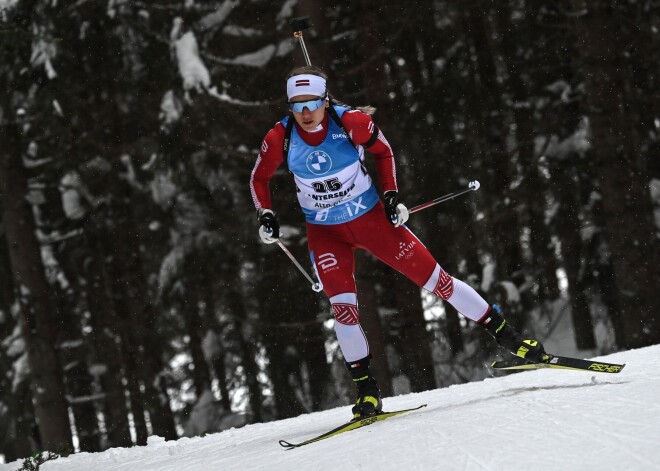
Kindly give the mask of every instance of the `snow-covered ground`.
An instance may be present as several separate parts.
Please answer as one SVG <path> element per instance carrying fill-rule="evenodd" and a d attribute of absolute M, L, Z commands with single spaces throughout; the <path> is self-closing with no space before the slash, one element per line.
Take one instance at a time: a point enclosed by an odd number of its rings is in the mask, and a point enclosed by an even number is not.
<path fill-rule="evenodd" d="M 125 449 L 111 449 L 101 453 L 82 453 L 48 462 L 41 467 L 44 471 L 101 471 L 136 470 L 140 471 L 253 470 L 521 470 L 660 470 L 660 345 L 600 357 L 606 361 L 628 363 L 620 375 L 559 370 L 538 370 L 420 393 L 385 399 L 385 409 L 407 408 L 427 403 L 427 408 L 296 449 L 286 451 L 278 443 L 279 438 L 297 442 L 326 431 L 350 418 L 349 406 L 280 421 L 253 425 L 203 437 L 166 442 L 158 437 L 150 437 L 148 446 Z M 0 465 L 0 471 L 17 470 L 20 462 Z"/>

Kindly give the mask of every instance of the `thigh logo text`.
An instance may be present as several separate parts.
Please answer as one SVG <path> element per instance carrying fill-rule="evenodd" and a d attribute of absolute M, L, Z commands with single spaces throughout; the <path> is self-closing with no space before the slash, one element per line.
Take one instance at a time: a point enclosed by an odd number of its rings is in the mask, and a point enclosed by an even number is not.
<path fill-rule="evenodd" d="M 336 266 L 338 263 L 336 257 L 331 253 L 325 253 L 318 256 L 318 264 L 321 268 L 321 269 L 325 271 L 332 267 Z"/>

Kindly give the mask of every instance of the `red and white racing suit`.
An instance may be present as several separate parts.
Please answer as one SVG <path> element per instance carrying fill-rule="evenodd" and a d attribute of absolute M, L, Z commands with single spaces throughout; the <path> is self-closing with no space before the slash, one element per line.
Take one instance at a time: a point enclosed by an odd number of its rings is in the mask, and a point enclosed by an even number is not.
<path fill-rule="evenodd" d="M 335 329 L 345 361 L 352 362 L 368 356 L 369 350 L 367 339 L 360 325 L 354 275 L 354 250 L 358 248 L 366 250 L 388 265 L 402 273 L 419 286 L 447 301 L 466 317 L 478 322 L 489 311 L 489 305 L 473 288 L 444 271 L 420 240 L 405 226 L 395 227 L 388 220 L 382 202 L 378 199 L 370 179 L 360 162 L 364 157 L 361 145 L 369 141 L 374 130 L 380 134 L 368 150 L 375 160 L 382 191 L 397 190 L 395 166 L 392 149 L 382 133 L 374 125 L 371 116 L 356 110 L 340 109 L 341 123 L 350 136 L 350 142 L 328 114 L 315 132 L 305 132 L 296 123 L 292 134 L 287 164 L 296 182 L 298 198 L 307 220 L 308 248 L 326 295 L 330 298 L 335 318 Z M 266 135 L 250 181 L 252 197 L 256 208 L 272 209 L 269 181 L 276 170 L 283 162 L 284 122 L 279 122 Z"/>

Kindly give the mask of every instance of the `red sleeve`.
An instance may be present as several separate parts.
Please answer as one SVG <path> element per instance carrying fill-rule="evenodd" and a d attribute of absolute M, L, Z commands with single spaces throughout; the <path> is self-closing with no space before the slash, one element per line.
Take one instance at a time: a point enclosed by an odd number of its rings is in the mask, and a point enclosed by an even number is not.
<path fill-rule="evenodd" d="M 371 116 L 358 110 L 352 110 L 344 113 L 341 119 L 342 123 L 348 132 L 352 140 L 356 145 L 368 142 L 372 137 L 375 128 L 378 136 L 375 142 L 366 150 L 374 156 L 376 162 L 376 168 L 380 180 L 382 191 L 398 190 L 396 179 L 396 171 L 394 158 L 392 149 L 382 132 L 376 128 Z"/>
<path fill-rule="evenodd" d="M 256 209 L 272 209 L 270 189 L 269 183 L 272 176 L 283 161 L 283 145 L 285 129 L 281 123 L 277 123 L 267 134 L 264 139 L 250 179 L 250 188 L 253 201 Z"/>

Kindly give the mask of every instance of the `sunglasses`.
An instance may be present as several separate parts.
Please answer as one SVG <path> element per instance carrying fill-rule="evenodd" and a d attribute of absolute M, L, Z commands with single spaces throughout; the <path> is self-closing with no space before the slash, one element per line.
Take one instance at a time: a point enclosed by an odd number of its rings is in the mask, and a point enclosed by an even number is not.
<path fill-rule="evenodd" d="M 306 108 L 311 112 L 316 110 L 324 105 L 325 98 L 318 99 L 300 102 L 289 102 L 289 106 L 292 112 L 303 113 L 304 108 Z"/>

